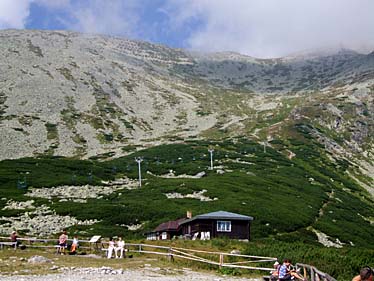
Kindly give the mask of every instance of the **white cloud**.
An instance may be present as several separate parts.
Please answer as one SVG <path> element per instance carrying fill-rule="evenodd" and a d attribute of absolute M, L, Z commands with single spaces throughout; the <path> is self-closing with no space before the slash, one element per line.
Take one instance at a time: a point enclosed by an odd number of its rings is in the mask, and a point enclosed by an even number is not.
<path fill-rule="evenodd" d="M 30 7 L 32 3 L 49 8 L 55 9 L 58 8 L 67 8 L 70 4 L 70 0 L 0 0 L 0 29 L 11 28 L 16 28 L 20 29 L 25 28 L 28 18 L 30 14 Z"/>
<path fill-rule="evenodd" d="M 276 57 L 303 50 L 325 47 L 342 47 L 372 51 L 374 47 L 374 18 L 371 14 L 374 10 L 374 0 L 229 0 L 165 0 L 165 4 L 157 8 L 158 16 L 149 11 L 143 12 L 154 7 L 152 0 L 45 0 L 0 0 L 0 28 L 25 28 L 27 21 L 34 15 L 29 15 L 31 4 L 48 9 L 53 20 L 57 18 L 66 29 L 89 33 L 98 33 L 140 38 L 151 38 L 158 43 L 165 37 L 172 41 L 177 38 L 173 44 L 187 46 L 193 49 L 208 51 L 235 51 L 257 57 Z M 179 42 L 182 34 L 188 34 L 184 42 Z M 165 14 L 165 18 L 157 17 L 161 14 Z M 150 18 L 140 18 L 146 14 Z"/>
<path fill-rule="evenodd" d="M 83 3 L 81 2 L 76 2 L 70 5 L 68 11 L 71 17 L 72 18 L 62 20 L 62 23 L 69 29 L 87 33 L 98 33 L 116 35 L 124 35 L 131 36 L 136 30 L 136 26 L 139 19 L 137 15 L 137 10 L 140 6 L 140 2 L 133 0 L 128 1 L 114 0 L 107 1 L 95 0 Z"/>
<path fill-rule="evenodd" d="M 125 1 L 119 0 L 109 0 L 105 1 L 99 0 L 80 1 L 70 0 L 0 0 L 0 29 L 7 28 L 25 28 L 27 20 L 30 15 L 30 8 L 32 4 L 49 9 L 51 13 L 56 12 L 62 12 L 65 16 L 57 15 L 59 21 L 68 29 L 88 33 L 98 33 L 116 35 L 122 35 L 131 36 L 137 32 L 137 24 L 139 20 L 138 13 L 142 6 L 140 2 L 135 0 L 129 0 Z"/>
<path fill-rule="evenodd" d="M 0 0 L 0 29 L 9 28 L 24 28 L 27 19 L 29 15 L 29 11 L 30 1 L 28 0 Z"/>
<path fill-rule="evenodd" d="M 281 56 L 302 50 L 324 47 L 338 46 L 357 49 L 374 45 L 374 18 L 372 14 L 374 10 L 374 1 L 366 0 L 269 0 L 169 0 L 166 9 L 170 18 L 170 25 L 181 27 L 196 18 L 203 22 L 200 28 L 193 32 L 187 40 L 189 46 L 194 49 L 209 51 L 235 51 L 258 57 L 270 57 Z"/>

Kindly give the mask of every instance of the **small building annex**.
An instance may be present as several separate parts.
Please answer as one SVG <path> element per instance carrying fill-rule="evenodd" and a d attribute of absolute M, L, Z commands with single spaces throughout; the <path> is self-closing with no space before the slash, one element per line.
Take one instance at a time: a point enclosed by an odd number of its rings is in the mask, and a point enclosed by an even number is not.
<path fill-rule="evenodd" d="M 186 220 L 186 218 L 182 218 L 174 221 L 170 221 L 162 223 L 156 227 L 153 231 L 146 234 L 147 236 L 147 240 L 166 240 L 171 239 L 180 235 L 181 235 L 180 230 L 180 223 Z"/>
<path fill-rule="evenodd" d="M 213 212 L 199 215 L 192 217 L 191 213 L 187 211 L 187 218 L 179 219 L 175 221 L 171 221 L 160 224 L 154 231 L 147 234 L 147 240 L 161 240 L 170 239 L 174 237 L 182 237 L 186 238 L 207 240 L 211 238 L 216 238 L 227 237 L 233 239 L 250 240 L 250 233 L 252 217 L 244 215 L 223 211 Z"/>

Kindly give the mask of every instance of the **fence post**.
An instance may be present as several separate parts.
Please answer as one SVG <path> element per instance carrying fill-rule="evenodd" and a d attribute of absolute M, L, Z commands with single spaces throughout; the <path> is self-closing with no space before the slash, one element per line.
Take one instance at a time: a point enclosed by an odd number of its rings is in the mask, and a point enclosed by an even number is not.
<path fill-rule="evenodd" d="M 311 281 L 315 281 L 315 275 L 313 267 L 311 267 L 310 270 L 311 277 Z"/>
<path fill-rule="evenodd" d="M 220 254 L 219 259 L 219 268 L 221 269 L 223 264 L 223 260 L 224 260 L 223 254 Z"/>
<path fill-rule="evenodd" d="M 172 249 L 173 248 L 169 247 L 168 252 L 168 258 L 169 262 L 175 261 L 174 260 L 172 253 Z"/>

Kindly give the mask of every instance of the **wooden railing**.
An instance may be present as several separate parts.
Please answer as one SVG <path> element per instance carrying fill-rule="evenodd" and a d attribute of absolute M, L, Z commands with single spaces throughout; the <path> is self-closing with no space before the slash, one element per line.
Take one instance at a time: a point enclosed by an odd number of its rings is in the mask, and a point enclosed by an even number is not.
<path fill-rule="evenodd" d="M 32 238 L 31 238 L 17 238 L 18 241 L 22 244 L 30 248 L 55 248 L 57 244 L 57 238 L 55 239 Z M 0 235 L 0 248 L 2 248 L 5 246 L 10 245 L 14 245 L 14 242 L 9 242 L 11 238 L 7 237 L 1 237 Z M 88 240 L 80 240 L 79 242 L 85 244 L 89 242 Z M 92 247 L 85 246 L 87 247 L 81 246 L 80 247 L 80 248 L 85 249 L 89 249 Z M 72 239 L 68 239 L 68 242 L 72 242 Z"/>
<path fill-rule="evenodd" d="M 159 255 L 167 257 L 170 260 L 177 258 L 204 263 L 220 267 L 237 268 L 252 270 L 268 271 L 269 272 L 275 269 L 271 266 L 278 258 L 269 257 L 246 255 L 231 253 L 208 251 L 155 245 L 147 244 L 125 243 L 126 253 L 138 253 Z M 304 277 L 311 281 L 336 281 L 336 279 L 312 266 L 307 264 L 297 263 L 296 266 L 303 269 L 303 273 Z M 55 248 L 57 243 L 57 239 L 23 238 L 18 238 L 19 242 L 27 243 L 27 247 L 38 248 Z M 87 240 L 80 240 L 79 243 L 89 245 L 85 247 L 80 244 L 80 249 L 105 250 L 108 242 L 103 242 L 95 243 L 94 245 Z M 0 237 L 0 241 L 9 240 L 9 237 Z M 0 245 L 7 245 L 11 242 L 0 242 Z M 263 266 L 270 263 L 269 267 Z M 99 244 L 99 249 L 97 246 Z"/>
<path fill-rule="evenodd" d="M 219 252 L 207 251 L 192 249 L 162 246 L 147 244 L 136 244 L 128 243 L 126 246 L 129 252 L 134 252 L 167 256 L 170 260 L 177 258 L 200 262 L 221 267 L 238 268 L 253 270 L 272 271 L 273 267 L 264 267 L 263 264 L 272 263 L 278 259 L 271 257 L 256 256 Z"/>
<path fill-rule="evenodd" d="M 304 277 L 310 276 L 309 277 L 311 278 L 308 280 L 313 281 L 336 281 L 336 279 L 335 279 L 326 273 L 323 272 L 319 270 L 313 266 L 305 264 L 299 263 L 296 264 L 297 267 L 301 267 L 303 270 Z"/>
<path fill-rule="evenodd" d="M 170 260 L 177 258 L 213 265 L 220 267 L 239 268 L 253 270 L 271 271 L 272 269 L 271 264 L 277 259 L 272 257 L 255 256 L 230 253 L 207 251 L 164 246 L 148 244 L 142 244 L 126 243 L 125 246 L 127 254 L 132 252 L 134 253 L 153 254 L 167 257 Z M 18 238 L 19 241 L 31 248 L 55 248 L 57 243 L 57 239 L 24 238 Z M 103 242 L 95 243 L 94 245 L 87 240 L 79 240 L 80 246 L 81 249 L 106 250 L 108 242 Z M 9 237 L 0 237 L 0 241 L 9 240 Z M 82 247 L 82 243 L 89 246 Z M 2 242 L 6 244 L 10 242 Z M 270 264 L 267 268 L 266 264 Z"/>

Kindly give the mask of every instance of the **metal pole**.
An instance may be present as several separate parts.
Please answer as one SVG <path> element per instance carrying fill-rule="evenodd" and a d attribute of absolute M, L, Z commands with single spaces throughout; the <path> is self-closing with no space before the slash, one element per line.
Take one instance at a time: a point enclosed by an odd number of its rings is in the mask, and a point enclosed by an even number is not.
<path fill-rule="evenodd" d="M 210 154 L 210 162 L 211 166 L 210 164 L 210 170 L 213 170 L 213 155 L 214 149 L 208 149 L 208 150 Z"/>
<path fill-rule="evenodd" d="M 138 164 L 138 168 L 139 182 L 139 187 L 141 187 L 141 162 L 144 160 L 140 157 L 136 157 L 138 158 L 135 158 L 135 160 Z"/>
<path fill-rule="evenodd" d="M 139 160 L 138 164 L 138 168 L 139 180 L 139 187 L 141 187 L 141 165 Z"/>

